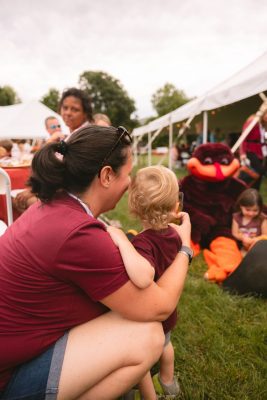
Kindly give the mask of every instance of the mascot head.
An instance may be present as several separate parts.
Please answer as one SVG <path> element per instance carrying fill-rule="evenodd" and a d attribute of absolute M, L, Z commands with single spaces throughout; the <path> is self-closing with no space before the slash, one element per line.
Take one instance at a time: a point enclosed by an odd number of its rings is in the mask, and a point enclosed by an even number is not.
<path fill-rule="evenodd" d="M 233 175 L 238 169 L 240 165 L 239 161 L 235 158 L 231 151 L 229 147 L 223 144 L 219 143 L 209 143 L 198 146 L 194 152 L 191 159 L 188 162 L 187 167 L 190 173 L 196 177 L 200 179 L 205 181 L 216 182 L 222 181 Z"/>

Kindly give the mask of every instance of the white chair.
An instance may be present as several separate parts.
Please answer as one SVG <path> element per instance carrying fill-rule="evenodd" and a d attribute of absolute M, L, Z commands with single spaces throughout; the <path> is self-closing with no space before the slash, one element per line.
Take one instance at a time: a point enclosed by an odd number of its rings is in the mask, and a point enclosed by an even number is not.
<path fill-rule="evenodd" d="M 8 225 L 9 226 L 12 224 L 13 220 L 12 201 L 11 198 L 11 183 L 10 178 L 6 171 L 4 169 L 0 168 L 0 194 L 2 194 L 6 196 L 7 215 L 7 219 Z"/>
<path fill-rule="evenodd" d="M 2 221 L 0 219 L 0 236 L 2 236 L 6 230 L 7 229 L 7 225 Z"/>

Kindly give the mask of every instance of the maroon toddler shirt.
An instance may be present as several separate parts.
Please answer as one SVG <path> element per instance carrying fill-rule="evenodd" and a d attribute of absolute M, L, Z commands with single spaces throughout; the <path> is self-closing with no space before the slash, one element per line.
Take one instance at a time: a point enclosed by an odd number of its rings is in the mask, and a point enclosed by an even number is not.
<path fill-rule="evenodd" d="M 8 383 L 14 367 L 39 355 L 60 338 L 67 331 L 73 327 L 93 319 L 107 311 L 106 307 L 99 301 L 119 289 L 129 280 L 121 256 L 102 223 L 87 214 L 78 201 L 66 194 L 62 194 L 47 204 L 36 203 L 11 225 L 0 239 L 0 390 Z"/>
<path fill-rule="evenodd" d="M 133 238 L 132 242 L 137 251 L 151 263 L 155 270 L 155 276 L 154 280 L 156 281 L 172 263 L 178 252 L 181 248 L 182 243 L 180 238 L 175 229 L 170 226 L 168 228 L 160 231 L 149 229 L 142 232 Z M 176 310 L 162 323 L 165 334 L 175 327 L 177 320 L 177 311 Z"/>

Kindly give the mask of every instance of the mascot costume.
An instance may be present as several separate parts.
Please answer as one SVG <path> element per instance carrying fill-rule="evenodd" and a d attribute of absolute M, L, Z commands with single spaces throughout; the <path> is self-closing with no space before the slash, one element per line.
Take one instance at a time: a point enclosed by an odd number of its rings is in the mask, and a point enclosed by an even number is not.
<path fill-rule="evenodd" d="M 189 213 L 192 225 L 192 246 L 196 255 L 203 247 L 203 255 L 208 266 L 208 270 L 205 275 L 206 279 L 219 283 L 225 280 L 238 266 L 242 260 L 242 256 L 236 242 L 231 233 L 232 214 L 234 210 L 234 206 L 239 195 L 248 186 L 243 182 L 233 177 L 240 166 L 239 162 L 234 156 L 228 146 L 220 143 L 211 143 L 201 145 L 197 147 L 187 165 L 190 175 L 183 178 L 179 184 L 180 190 L 184 192 L 184 210 Z"/>

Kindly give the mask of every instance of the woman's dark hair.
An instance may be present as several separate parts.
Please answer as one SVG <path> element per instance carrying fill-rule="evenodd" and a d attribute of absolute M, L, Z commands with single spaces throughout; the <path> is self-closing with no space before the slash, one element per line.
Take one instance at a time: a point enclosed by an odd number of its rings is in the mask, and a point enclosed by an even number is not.
<path fill-rule="evenodd" d="M 31 188 L 33 193 L 44 202 L 51 200 L 59 190 L 64 190 L 76 194 L 83 193 L 90 185 L 93 180 L 100 172 L 105 165 L 111 166 L 114 172 L 118 172 L 121 167 L 127 162 L 127 150 L 132 142 L 127 131 L 122 131 L 122 128 L 96 126 L 92 125 L 81 129 L 72 134 L 68 142 L 50 143 L 41 148 L 35 155 L 32 162 L 32 174 L 28 183 Z"/>
<path fill-rule="evenodd" d="M 238 198 L 236 204 L 236 208 L 239 212 L 241 210 L 240 206 L 247 207 L 252 207 L 256 205 L 259 209 L 259 214 L 262 210 L 263 206 L 263 201 L 261 196 L 257 189 L 250 188 L 243 191 Z"/>
<path fill-rule="evenodd" d="M 90 122 L 94 121 L 93 120 L 93 113 L 92 109 L 91 100 L 88 94 L 84 91 L 80 89 L 74 87 L 72 88 L 66 89 L 62 94 L 59 104 L 58 109 L 59 114 L 64 100 L 68 97 L 72 96 L 80 100 L 81 102 L 84 113 L 87 115 L 87 120 Z"/>

